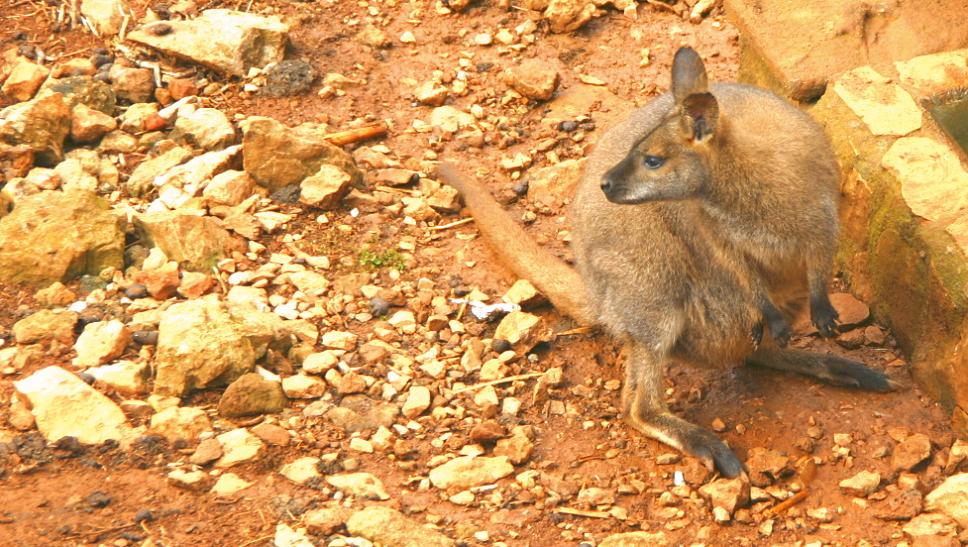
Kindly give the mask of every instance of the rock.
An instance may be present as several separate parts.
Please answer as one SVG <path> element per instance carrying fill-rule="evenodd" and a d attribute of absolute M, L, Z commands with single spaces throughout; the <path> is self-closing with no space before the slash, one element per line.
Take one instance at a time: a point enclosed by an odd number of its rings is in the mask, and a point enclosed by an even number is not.
<path fill-rule="evenodd" d="M 520 465 L 527 461 L 533 453 L 534 445 L 531 439 L 517 428 L 511 437 L 498 440 L 495 447 L 493 454 L 498 457 L 503 456 L 507 457 L 510 462 L 515 465 Z"/>
<path fill-rule="evenodd" d="M 220 498 L 230 498 L 254 484 L 244 480 L 233 473 L 225 473 L 220 475 L 215 485 L 212 487 L 211 492 Z"/>
<path fill-rule="evenodd" d="M 922 112 L 910 94 L 900 86 L 880 74 L 870 66 L 861 66 L 840 76 L 831 88 L 855 114 L 861 118 L 874 135 L 892 135 L 903 136 L 920 128 L 922 124 Z"/>
<path fill-rule="evenodd" d="M 77 300 L 77 295 L 71 290 L 58 281 L 53 283 L 47 287 L 37 292 L 34 297 L 37 302 L 45 306 L 66 306 Z"/>
<path fill-rule="evenodd" d="M 297 459 L 290 463 L 285 465 L 280 469 L 280 473 L 288 479 L 298 484 L 306 484 L 314 479 L 318 479 L 321 475 L 317 468 L 321 459 L 314 457 L 303 457 Z"/>
<path fill-rule="evenodd" d="M 0 142 L 27 145 L 33 152 L 38 165 L 47 166 L 54 165 L 63 159 L 63 143 L 70 131 L 71 122 L 70 109 L 60 93 L 43 95 L 26 102 L 17 103 L 0 111 Z"/>
<path fill-rule="evenodd" d="M 302 368 L 304 372 L 312 374 L 323 374 L 337 365 L 339 361 L 339 357 L 332 351 L 327 350 L 323 352 L 308 354 L 302 362 Z"/>
<path fill-rule="evenodd" d="M 287 377 L 282 380 L 282 387 L 287 397 L 295 399 L 301 399 L 318 398 L 325 394 L 327 390 L 327 384 L 322 380 L 314 376 L 310 376 L 301 374 Z"/>
<path fill-rule="evenodd" d="M 290 436 L 287 430 L 277 425 L 266 423 L 261 423 L 251 428 L 251 432 L 267 443 L 274 446 L 287 446 L 290 442 Z"/>
<path fill-rule="evenodd" d="M 596 10 L 596 6 L 593 2 L 586 0 L 550 0 L 543 14 L 545 18 L 549 21 L 551 31 L 555 33 L 564 33 L 571 32 L 578 29 L 590 20 L 593 16 Z"/>
<path fill-rule="evenodd" d="M 536 345 L 541 342 L 550 340 L 553 335 L 541 317 L 523 311 L 514 311 L 507 314 L 500 322 L 494 333 L 494 339 L 504 340 L 510 343 L 517 354 L 522 355 L 528 352 Z"/>
<path fill-rule="evenodd" d="M 892 456 L 892 468 L 895 472 L 911 470 L 926 460 L 931 456 L 931 443 L 929 438 L 923 434 L 916 434 L 907 437 L 895 447 Z"/>
<path fill-rule="evenodd" d="M 355 349 L 357 343 L 358 337 L 357 335 L 349 332 L 341 331 L 328 331 L 323 335 L 321 343 L 326 347 L 339 350 L 351 351 Z"/>
<path fill-rule="evenodd" d="M 114 62 L 108 74 L 117 98 L 134 103 L 147 103 L 151 101 L 154 93 L 155 87 L 154 75 L 150 69 L 138 68 L 125 66 L 118 62 Z"/>
<path fill-rule="evenodd" d="M 638 531 L 624 533 L 612 534 L 602 540 L 597 547 L 656 547 L 672 545 L 667 539 L 664 532 L 650 532 Z"/>
<path fill-rule="evenodd" d="M 235 159 L 241 151 L 241 146 L 236 145 L 220 150 L 202 154 L 157 176 L 153 179 L 152 184 L 158 187 L 158 199 L 170 209 L 177 209 L 182 207 L 194 197 L 198 196 L 201 190 L 210 179 L 233 164 Z"/>
<path fill-rule="evenodd" d="M 424 386 L 414 386 L 410 388 L 407 398 L 402 407 L 402 412 L 404 416 L 410 419 L 414 419 L 428 409 L 431 403 L 431 394 L 429 389 Z"/>
<path fill-rule="evenodd" d="M 74 330 L 78 317 L 76 313 L 64 310 L 57 311 L 47 310 L 42 310 L 20 320 L 13 325 L 14 340 L 19 344 L 23 345 L 32 344 L 49 340 L 55 340 L 65 344 L 74 344 Z"/>
<path fill-rule="evenodd" d="M 460 130 L 475 125 L 476 119 L 470 114 L 448 105 L 434 108 L 430 115 L 429 123 L 433 128 L 446 133 L 455 133 Z"/>
<path fill-rule="evenodd" d="M 903 531 L 909 535 L 915 538 L 926 536 L 941 536 L 952 535 L 957 532 L 957 523 L 947 516 L 942 514 L 930 513 L 924 513 L 914 517 L 903 527 Z"/>
<path fill-rule="evenodd" d="M 593 507 L 605 505 L 612 505 L 615 501 L 615 493 L 609 490 L 595 487 L 585 487 L 578 492 L 577 503 Z"/>
<path fill-rule="evenodd" d="M 578 160 L 565 160 L 555 164 L 532 171 L 529 176 L 528 191 L 528 200 L 552 208 L 563 208 L 566 199 L 570 200 L 573 196 L 578 181 L 584 165 L 585 159 Z"/>
<path fill-rule="evenodd" d="M 872 510 L 875 517 L 884 520 L 908 520 L 919 514 L 922 510 L 923 504 L 923 498 L 921 492 L 913 488 L 909 488 L 898 491 L 892 492 L 885 500 L 874 505 Z"/>
<path fill-rule="evenodd" d="M 279 97 L 299 95 L 308 92 L 312 87 L 317 75 L 312 67 L 307 61 L 299 59 L 284 60 L 271 66 L 265 73 L 266 83 L 261 89 L 262 93 L 271 97 Z"/>
<path fill-rule="evenodd" d="M 157 176 L 168 171 L 192 157 L 192 153 L 190 149 L 183 147 L 177 146 L 153 158 L 141 162 L 133 171 L 126 184 L 126 188 L 131 196 L 143 196 L 155 188 L 154 181 Z"/>
<path fill-rule="evenodd" d="M 234 251 L 241 252 L 245 250 L 245 245 L 220 226 L 218 221 L 212 217 L 174 211 L 166 212 L 149 213 L 138 215 L 135 220 L 135 225 L 147 244 L 161 249 L 167 256 L 189 270 L 207 272 L 220 260 L 228 256 Z"/>
<path fill-rule="evenodd" d="M 71 118 L 70 136 L 73 141 L 77 143 L 84 143 L 95 142 L 109 132 L 117 128 L 117 123 L 113 117 L 91 108 L 84 104 L 79 104 L 73 107 Z"/>
<path fill-rule="evenodd" d="M 179 295 L 189 299 L 194 299 L 199 298 L 208 292 L 216 283 L 212 277 L 206 274 L 186 271 L 181 273 L 181 279 L 178 285 L 177 292 Z"/>
<path fill-rule="evenodd" d="M 214 465 L 219 468 L 226 468 L 258 458 L 260 455 L 264 446 L 263 442 L 257 437 L 244 428 L 238 428 L 222 434 L 216 437 L 222 446 L 223 450 L 223 455 Z"/>
<path fill-rule="evenodd" d="M 288 405 L 288 400 L 280 383 L 263 378 L 259 373 L 249 373 L 243 375 L 228 386 L 219 401 L 218 411 L 221 416 L 231 418 L 281 412 Z"/>
<path fill-rule="evenodd" d="M 214 203 L 234 206 L 239 204 L 252 195 L 256 193 L 256 184 L 253 178 L 243 171 L 228 170 L 214 176 L 203 189 L 202 195 Z"/>
<path fill-rule="evenodd" d="M 131 333 L 123 323 L 117 320 L 99 321 L 87 324 L 74 346 L 77 355 L 72 362 L 75 367 L 84 368 L 100 365 L 120 357 L 131 340 Z"/>
<path fill-rule="evenodd" d="M 155 361 L 156 375 L 154 391 L 160 394 L 182 396 L 192 390 L 214 385 L 228 384 L 252 369 L 255 361 L 265 350 L 254 343 L 256 334 L 248 324 L 231 316 L 226 306 L 210 296 L 173 305 L 161 315 Z"/>
<path fill-rule="evenodd" d="M 454 541 L 437 531 L 418 524 L 412 521 L 396 510 L 388 507 L 376 506 L 369 506 L 353 514 L 346 522 L 346 527 L 351 534 L 365 538 L 376 544 L 398 547 L 451 547 L 455 545 Z"/>
<path fill-rule="evenodd" d="M 48 68 L 21 57 L 12 70 L 0 89 L 0 93 L 16 102 L 28 101 L 33 97 L 49 74 Z"/>
<path fill-rule="evenodd" d="M 363 472 L 347 473 L 331 475 L 327 475 L 325 479 L 330 485 L 350 495 L 373 500 L 386 500 L 390 498 L 380 480 L 372 474 Z"/>
<path fill-rule="evenodd" d="M 190 444 L 197 442 L 201 435 L 212 430 L 212 425 L 205 411 L 198 407 L 175 407 L 165 408 L 152 416 L 149 430 L 163 436 L 173 444 L 178 441 L 184 441 Z"/>
<path fill-rule="evenodd" d="M 950 449 L 948 459 L 945 466 L 944 471 L 947 474 L 952 474 L 959 469 L 963 462 L 968 461 L 968 441 L 960 439 L 956 439 Z"/>
<path fill-rule="evenodd" d="M 235 130 L 228 118 L 222 111 L 212 108 L 201 108 L 191 113 L 183 116 L 179 116 L 175 124 L 175 130 L 178 136 L 186 139 L 188 143 L 200 148 L 208 150 L 214 150 L 222 148 L 235 142 L 236 137 Z"/>
<path fill-rule="evenodd" d="M 313 547 L 317 545 L 306 536 L 306 528 L 302 528 L 294 529 L 285 523 L 281 522 L 276 525 L 276 530 L 273 539 L 273 547 Z"/>
<path fill-rule="evenodd" d="M 870 311 L 868 306 L 848 293 L 834 293 L 829 295 L 831 303 L 839 315 L 838 322 L 840 330 L 848 330 L 859 326 L 866 322 L 870 316 Z"/>
<path fill-rule="evenodd" d="M 523 279 L 518 279 L 508 290 L 503 296 L 502 300 L 525 307 L 530 307 L 538 305 L 545 302 L 544 298 L 532 284 L 528 281 Z"/>
<path fill-rule="evenodd" d="M 330 209 L 336 206 L 351 189 L 352 177 L 341 169 L 333 165 L 323 164 L 316 173 L 307 177 L 300 182 L 300 202 L 323 210 Z"/>
<path fill-rule="evenodd" d="M 18 177 L 23 177 L 27 175 L 34 163 L 34 152 L 29 146 L 23 145 L 16 145 L 12 146 L 0 141 L 0 179 L 9 181 Z M 9 212 L 9 207 L 12 203 L 0 201 L 0 219 Z M 0 200 L 5 199 L 6 195 L 4 192 L 0 192 Z"/>
<path fill-rule="evenodd" d="M 439 106 L 443 105 L 447 98 L 449 92 L 447 88 L 433 81 L 427 81 L 418 86 L 414 93 L 414 98 L 421 104 L 432 106 Z"/>
<path fill-rule="evenodd" d="M 159 116 L 160 106 L 158 103 L 150 102 L 140 102 L 131 105 L 121 114 L 119 118 L 121 130 L 134 134 L 141 134 L 147 131 L 154 131 L 160 129 L 157 125 L 160 121 L 165 122 L 167 121 Z"/>
<path fill-rule="evenodd" d="M 209 438 L 200 442 L 189 459 L 190 463 L 201 466 L 206 465 L 222 457 L 224 453 L 220 442 L 214 438 Z"/>
<path fill-rule="evenodd" d="M 176 487 L 192 491 L 201 491 L 207 489 L 212 482 L 210 476 L 206 473 L 200 470 L 196 470 L 190 471 L 182 469 L 175 469 L 166 476 L 169 483 Z M 231 475 L 237 479 L 238 477 Z M 226 486 L 221 487 L 226 489 Z"/>
<path fill-rule="evenodd" d="M 535 59 L 528 59 L 517 66 L 506 69 L 504 73 L 504 80 L 506 84 L 519 93 L 527 98 L 544 101 L 550 99 L 557 88 L 560 79 L 557 71 L 545 62 Z"/>
<path fill-rule="evenodd" d="M 793 471 L 788 466 L 788 458 L 777 451 L 767 449 L 760 447 L 754 447 L 748 454 L 746 463 L 748 468 L 750 481 L 754 486 L 765 487 L 780 479 L 782 475 Z"/>
<path fill-rule="evenodd" d="M 48 284 L 54 281 L 66 281 L 85 274 L 96 275 L 109 266 L 120 270 L 123 266 L 124 234 L 120 225 L 122 220 L 112 213 L 108 203 L 91 192 L 80 191 L 60 192 L 46 191 L 21 199 L 12 213 L 0 219 L 0 282 L 38 284 Z M 22 237 L 24 233 L 31 233 L 30 239 Z"/>
<path fill-rule="evenodd" d="M 115 113 L 117 100 L 115 92 L 107 83 L 94 79 L 90 76 L 72 76 L 56 79 L 47 79 L 37 96 L 58 93 L 60 94 L 70 110 L 79 104 L 83 104 L 94 110 L 98 111 L 112 117 Z"/>
<path fill-rule="evenodd" d="M 73 437 L 83 444 L 97 445 L 109 440 L 119 441 L 129 434 L 131 430 L 122 410 L 111 400 L 92 388 L 75 375 L 57 366 L 48 366 L 19 381 L 13 382 L 14 388 L 29 401 L 38 429 L 49 442 L 55 442 L 64 437 Z"/>
<path fill-rule="evenodd" d="M 290 128 L 270 118 L 250 117 L 242 123 L 244 169 L 261 185 L 273 192 L 288 185 L 300 183 L 303 179 L 319 172 L 322 165 L 326 164 L 335 166 L 351 177 L 352 184 L 357 185 L 362 182 L 362 175 L 355 165 L 350 155 L 322 138 L 324 131 L 316 125 L 306 124 Z"/>
<path fill-rule="evenodd" d="M 128 8 L 123 0 L 82 0 L 80 7 L 81 13 L 94 27 L 102 38 L 106 38 L 116 35 L 120 31 L 123 21 L 125 13 L 130 13 L 130 9 Z"/>
<path fill-rule="evenodd" d="M 389 37 L 380 29 L 371 25 L 367 25 L 357 34 L 356 39 L 363 44 L 375 48 L 383 48 L 388 47 L 391 43 Z"/>
<path fill-rule="evenodd" d="M 157 269 L 147 269 L 136 274 L 132 278 L 133 281 L 144 286 L 149 294 L 157 300 L 165 300 L 174 296 L 180 283 L 178 266 L 175 262 L 170 262 Z"/>
<path fill-rule="evenodd" d="M 942 513 L 958 522 L 961 527 L 968 528 L 968 473 L 959 473 L 945 479 L 943 483 L 928 494 L 925 498 L 925 509 Z"/>
<path fill-rule="evenodd" d="M 244 77 L 250 68 L 261 68 L 272 62 L 283 61 L 289 27 L 274 17 L 269 18 L 237 11 L 222 9 L 208 9 L 195 19 L 160 21 L 147 24 L 126 35 L 128 40 L 157 49 L 169 55 L 201 64 L 231 76 Z M 169 28 L 168 32 L 159 33 L 157 28 Z"/>
<path fill-rule="evenodd" d="M 116 363 L 87 369 L 85 373 L 91 375 L 99 383 L 107 386 L 118 393 L 133 395 L 148 392 L 148 380 L 151 372 L 148 363 L 137 363 L 129 361 L 119 361 Z"/>
<path fill-rule="evenodd" d="M 867 471 L 861 471 L 852 477 L 847 479 L 842 480 L 839 484 L 840 488 L 850 494 L 860 496 L 868 496 L 877 490 L 879 486 L 881 478 L 879 473 Z"/>
<path fill-rule="evenodd" d="M 430 481 L 436 488 L 463 490 L 473 487 L 494 482 L 513 473 L 514 469 L 507 457 L 477 457 L 463 456 L 451 460 L 432 469 L 429 474 Z"/>
<path fill-rule="evenodd" d="M 734 479 L 717 479 L 699 488 L 699 493 L 710 502 L 713 507 L 719 507 L 726 510 L 730 516 L 739 508 L 745 505 L 749 502 L 749 484 L 744 481 L 740 478 Z"/>
<path fill-rule="evenodd" d="M 303 521 L 310 531 L 318 534 L 327 535 L 335 533 L 347 520 L 352 515 L 352 509 L 335 504 L 307 511 L 303 516 Z"/>
<path fill-rule="evenodd" d="M 367 430 L 374 430 L 381 426 L 388 427 L 392 426 L 401 410 L 395 405 L 374 400 L 366 396 L 357 395 L 343 398 L 339 406 L 331 408 L 325 413 L 325 417 L 335 425 L 344 429 L 349 433 Z"/>

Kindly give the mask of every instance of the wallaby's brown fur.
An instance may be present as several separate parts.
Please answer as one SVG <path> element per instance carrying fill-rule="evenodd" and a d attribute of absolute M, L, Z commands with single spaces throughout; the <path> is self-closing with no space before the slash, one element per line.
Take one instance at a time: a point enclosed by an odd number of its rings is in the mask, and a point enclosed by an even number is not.
<path fill-rule="evenodd" d="M 894 387 L 884 375 L 847 359 L 778 347 L 787 341 L 789 312 L 809 300 L 812 319 L 824 336 L 834 333 L 836 314 L 828 299 L 827 288 L 837 236 L 838 168 L 826 136 L 810 117 L 769 92 L 741 84 L 708 85 L 704 65 L 693 49 L 681 48 L 673 63 L 672 92 L 654 100 L 602 136 L 587 162 L 570 212 L 579 280 L 569 267 L 530 241 L 478 182 L 461 178 L 445 167 L 440 175 L 460 191 L 484 235 L 518 275 L 532 281 L 562 311 L 585 323 L 592 319 L 626 342 L 630 350 L 622 406 L 631 425 L 645 434 L 694 455 L 731 477 L 743 471 L 734 453 L 713 434 L 670 413 L 664 400 L 663 367 L 669 358 L 712 366 L 747 363 L 803 373 L 834 384 L 884 391 Z M 759 346 L 764 321 L 772 336 Z"/>

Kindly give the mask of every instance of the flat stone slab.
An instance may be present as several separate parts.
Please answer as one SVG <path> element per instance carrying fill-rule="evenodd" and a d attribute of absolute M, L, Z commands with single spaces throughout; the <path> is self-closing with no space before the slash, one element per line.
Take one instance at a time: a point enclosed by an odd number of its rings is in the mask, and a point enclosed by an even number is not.
<path fill-rule="evenodd" d="M 962 434 L 968 432 L 968 378 L 964 373 L 968 354 L 962 342 L 968 331 L 968 160 L 922 107 L 943 93 L 963 88 L 968 79 L 968 48 L 918 57 L 875 67 L 863 66 L 838 75 L 827 92 L 810 110 L 826 128 L 844 170 L 840 262 L 848 273 L 852 290 L 871 305 L 876 316 L 890 324 L 904 352 L 910 356 L 915 379 L 952 414 L 954 428 Z"/>
<path fill-rule="evenodd" d="M 741 39 L 740 80 L 761 85 L 800 102 L 812 102 L 819 98 L 832 76 L 862 65 L 878 66 L 922 55 L 968 47 L 968 25 L 953 22 L 968 20 L 968 5 L 962 0 L 904 0 L 888 3 L 874 3 L 864 0 L 725 0 L 725 9 L 731 21 L 739 28 Z"/>
<path fill-rule="evenodd" d="M 289 27 L 276 18 L 268 18 L 248 13 L 224 9 L 209 9 L 196 19 L 181 21 L 165 21 L 151 23 L 128 34 L 127 40 L 153 48 L 167 54 L 198 63 L 232 76 L 244 76 L 250 67 L 261 68 L 270 63 L 282 61 L 284 55 Z"/>

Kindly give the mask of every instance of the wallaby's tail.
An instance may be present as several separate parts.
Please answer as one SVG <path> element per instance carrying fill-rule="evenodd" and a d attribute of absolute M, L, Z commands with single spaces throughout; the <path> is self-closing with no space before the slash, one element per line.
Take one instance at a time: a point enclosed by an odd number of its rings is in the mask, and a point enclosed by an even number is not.
<path fill-rule="evenodd" d="M 439 166 L 438 175 L 461 194 L 466 206 L 470 209 L 479 230 L 489 244 L 516 275 L 531 282 L 558 310 L 584 325 L 596 324 L 596 320 L 587 301 L 586 292 L 581 279 L 575 270 L 537 244 L 503 209 L 484 187 L 472 178 L 461 176 L 452 165 L 444 163 Z"/>
<path fill-rule="evenodd" d="M 884 374 L 861 363 L 835 355 L 816 353 L 803 350 L 779 348 L 765 345 L 760 347 L 745 361 L 749 364 L 762 367 L 795 372 L 812 377 L 829 384 L 879 392 L 886 392 L 896 390 L 899 385 Z"/>

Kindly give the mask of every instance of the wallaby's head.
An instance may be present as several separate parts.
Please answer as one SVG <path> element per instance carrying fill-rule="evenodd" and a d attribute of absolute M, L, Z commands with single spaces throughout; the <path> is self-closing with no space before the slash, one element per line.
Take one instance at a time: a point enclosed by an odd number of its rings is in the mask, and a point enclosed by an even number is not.
<path fill-rule="evenodd" d="M 608 200 L 614 203 L 633 204 L 649 201 L 686 199 L 700 195 L 709 180 L 708 159 L 716 133 L 719 112 L 717 100 L 709 91 L 705 68 L 699 55 L 692 48 L 682 47 L 675 54 L 672 70 L 672 90 L 675 106 L 655 128 L 636 143 L 626 157 L 602 176 L 601 187 Z"/>

